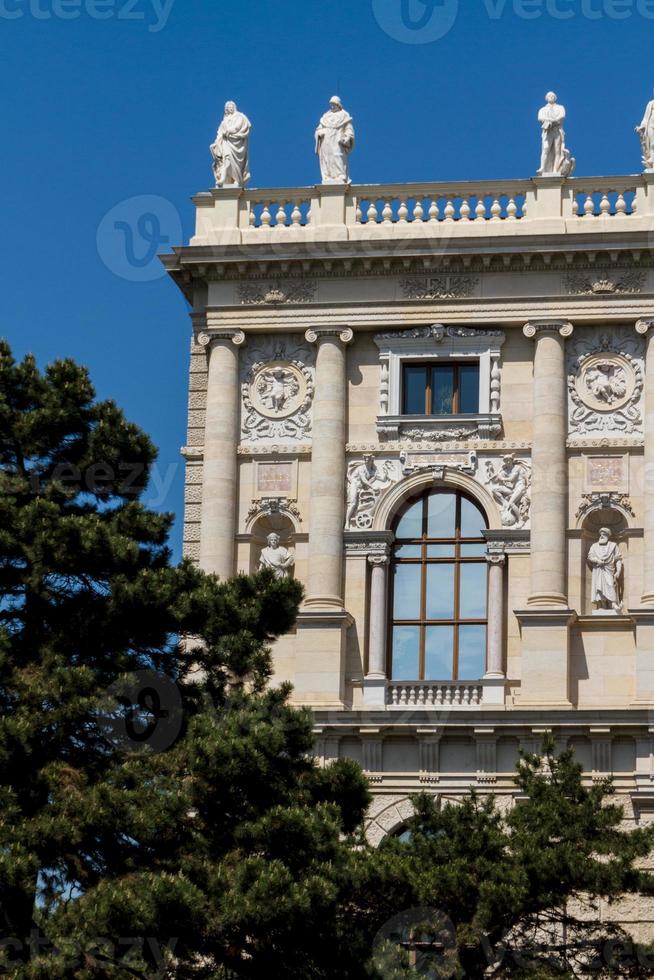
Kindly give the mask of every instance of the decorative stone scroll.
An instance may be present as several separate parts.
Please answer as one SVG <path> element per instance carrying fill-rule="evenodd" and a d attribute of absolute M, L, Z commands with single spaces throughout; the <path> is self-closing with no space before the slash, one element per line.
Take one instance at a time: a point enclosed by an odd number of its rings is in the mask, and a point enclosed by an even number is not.
<path fill-rule="evenodd" d="M 242 403 L 242 435 L 244 440 L 255 441 L 267 441 L 281 439 L 295 441 L 305 439 L 311 430 L 311 410 L 314 394 L 314 382 L 313 353 L 307 345 L 295 343 L 292 339 L 281 341 L 273 337 L 250 349 L 243 360 Z"/>
<path fill-rule="evenodd" d="M 645 286 L 647 273 L 633 270 L 616 273 L 595 270 L 591 273 L 575 273 L 567 275 L 565 279 L 565 286 L 568 293 L 575 295 L 591 295 L 641 293 Z"/>
<path fill-rule="evenodd" d="M 594 492 L 582 494 L 582 501 L 576 513 L 577 520 L 582 520 L 589 514 L 594 511 L 601 510 L 618 510 L 633 517 L 636 517 L 630 498 L 627 494 L 616 492 Z"/>
<path fill-rule="evenodd" d="M 399 284 L 405 298 L 415 300 L 457 299 L 470 297 L 474 294 L 480 281 L 478 277 L 449 275 L 440 275 L 438 276 L 402 279 Z"/>
<path fill-rule="evenodd" d="M 266 283 L 240 283 L 238 289 L 239 302 L 244 305 L 268 305 L 301 304 L 309 303 L 313 300 L 316 290 L 316 282 L 312 280 L 277 280 Z"/>
<path fill-rule="evenodd" d="M 302 518 L 295 499 L 282 497 L 266 498 L 264 497 L 258 500 L 253 500 L 248 511 L 246 519 L 247 530 L 250 531 L 256 521 L 262 517 L 271 517 L 275 515 L 285 516 L 293 523 L 296 528 L 302 523 Z"/>
<path fill-rule="evenodd" d="M 620 331 L 605 333 L 595 342 L 595 333 L 591 330 L 580 335 L 570 347 L 568 358 L 569 424 L 570 433 L 580 436 L 604 434 L 643 434 L 642 397 L 644 382 L 642 341 L 630 332 Z"/>

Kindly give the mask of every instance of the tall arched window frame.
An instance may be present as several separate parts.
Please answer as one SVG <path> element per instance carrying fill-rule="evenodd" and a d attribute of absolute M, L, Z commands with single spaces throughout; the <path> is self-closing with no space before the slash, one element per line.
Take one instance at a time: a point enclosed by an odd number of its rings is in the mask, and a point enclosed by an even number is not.
<path fill-rule="evenodd" d="M 488 623 L 487 545 L 482 532 L 488 527 L 486 516 L 476 503 L 459 491 L 430 489 L 408 502 L 394 521 L 395 544 L 393 550 L 390 596 L 390 676 L 395 680 L 474 680 L 482 678 L 485 672 Z"/>

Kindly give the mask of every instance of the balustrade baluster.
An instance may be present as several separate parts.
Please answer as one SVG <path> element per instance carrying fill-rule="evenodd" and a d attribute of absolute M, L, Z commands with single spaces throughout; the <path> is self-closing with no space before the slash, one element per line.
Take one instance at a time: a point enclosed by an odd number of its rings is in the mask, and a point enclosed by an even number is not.
<path fill-rule="evenodd" d="M 469 204 L 468 199 L 463 199 L 460 209 L 460 220 L 465 222 L 470 221 L 470 217 L 471 209 Z"/>
<path fill-rule="evenodd" d="M 485 201 L 480 197 L 476 206 L 475 211 L 476 216 L 476 220 L 483 221 L 486 219 L 486 208 Z"/>
<path fill-rule="evenodd" d="M 429 208 L 429 222 L 438 222 L 439 218 L 439 210 L 438 205 L 436 200 L 432 200 L 431 204 Z"/>
<path fill-rule="evenodd" d="M 391 223 L 393 214 L 391 204 L 389 199 L 384 199 L 384 207 L 382 213 L 383 223 Z"/>

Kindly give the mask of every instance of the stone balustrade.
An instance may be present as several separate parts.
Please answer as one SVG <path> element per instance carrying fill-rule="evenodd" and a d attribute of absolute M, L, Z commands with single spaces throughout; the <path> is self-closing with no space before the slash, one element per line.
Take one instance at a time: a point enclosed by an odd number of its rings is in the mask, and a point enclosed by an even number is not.
<path fill-rule="evenodd" d="M 479 682 L 456 682 L 391 682 L 387 688 L 387 704 L 392 707 L 416 706 L 427 707 L 471 707 L 480 706 L 483 698 L 483 685 Z"/>
<path fill-rule="evenodd" d="M 531 235 L 607 230 L 606 221 L 619 222 L 629 219 L 628 229 L 650 231 L 654 214 L 654 174 L 645 173 L 635 176 L 561 179 L 557 178 L 535 178 L 526 180 L 333 186 L 323 185 L 306 188 L 256 189 L 219 189 L 199 194 L 194 199 L 197 209 L 197 225 L 193 245 L 265 244 L 279 240 L 313 242 L 347 240 L 365 241 L 383 237 L 478 236 L 520 235 L 523 230 Z"/>

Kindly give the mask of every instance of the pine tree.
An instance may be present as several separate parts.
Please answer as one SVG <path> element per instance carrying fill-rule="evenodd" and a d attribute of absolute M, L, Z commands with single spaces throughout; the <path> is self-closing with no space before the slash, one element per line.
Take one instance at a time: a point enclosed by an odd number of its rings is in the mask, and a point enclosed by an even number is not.
<path fill-rule="evenodd" d="M 150 440 L 111 402 L 98 402 L 86 372 L 71 361 L 55 362 L 42 375 L 30 356 L 17 365 L 6 343 L 0 346 L 0 773 L 0 963 L 14 977 L 228 977 L 337 975 L 350 953 L 338 949 L 334 903 L 350 878 L 349 865 L 369 795 L 359 768 L 345 761 L 323 771 L 313 761 L 311 716 L 288 706 L 289 688 L 271 688 L 270 640 L 293 627 L 301 594 L 300 585 L 265 574 L 219 582 L 187 563 L 172 566 L 167 541 L 172 517 L 151 512 L 141 501 L 156 454 Z"/>
<path fill-rule="evenodd" d="M 516 780 L 520 801 L 507 812 L 499 809 L 493 796 L 482 798 L 474 792 L 459 805 L 437 806 L 429 795 L 418 796 L 409 841 L 389 840 L 378 856 L 397 883 L 405 882 L 405 907 L 426 906 L 452 922 L 461 977 L 481 978 L 492 965 L 494 977 L 529 978 L 581 975 L 592 963 L 592 976 L 650 976 L 654 961 L 649 950 L 635 947 L 618 964 L 610 949 L 631 940 L 621 928 L 599 920 L 597 899 L 615 900 L 627 892 L 654 895 L 654 875 L 642 866 L 654 846 L 654 828 L 623 829 L 623 808 L 610 801 L 613 789 L 610 779 L 585 786 L 582 768 L 569 749 L 556 756 L 552 739 L 547 738 L 541 755 L 524 755 L 519 762 Z"/>

